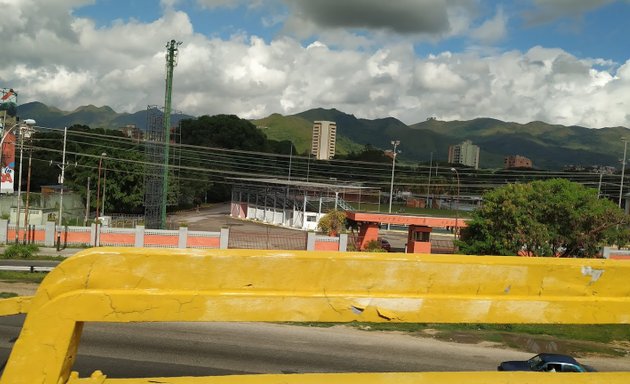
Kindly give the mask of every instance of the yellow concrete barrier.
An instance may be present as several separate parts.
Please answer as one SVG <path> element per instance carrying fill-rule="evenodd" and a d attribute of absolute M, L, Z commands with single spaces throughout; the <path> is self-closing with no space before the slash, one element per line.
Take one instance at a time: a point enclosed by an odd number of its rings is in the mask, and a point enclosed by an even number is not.
<path fill-rule="evenodd" d="M 630 319 L 630 287 L 626 282 L 630 272 L 630 262 L 612 260 L 351 253 L 251 250 L 197 250 L 103 248 L 83 251 L 63 262 L 47 276 L 34 297 L 21 334 L 15 344 L 0 383 L 74 383 L 147 383 L 154 379 L 108 379 L 99 373 L 84 379 L 69 375 L 84 322 L 213 321 L 437 322 L 526 323 L 570 323 L 583 324 L 628 323 Z M 555 383 L 553 375 L 495 372 L 460 373 L 341 374 L 326 376 L 326 382 L 396 383 L 463 382 L 520 382 Z M 322 382 L 319 375 L 260 375 L 222 378 L 167 378 L 167 383 L 263 383 L 288 382 Z M 594 378 L 610 383 L 630 382 L 629 373 L 602 374 L 561 374 L 578 383 Z"/>
<path fill-rule="evenodd" d="M 67 384 L 213 384 L 359 384 L 503 384 L 565 384 L 569 382 L 573 384 L 628 384 L 628 375 L 617 373 L 563 373 L 559 374 L 532 372 L 427 372 L 423 373 L 331 373 L 309 374 L 271 374 L 204 377 L 196 377 L 125 379 L 109 379 L 99 373 L 89 378 L 83 378 L 71 377 Z"/>
<path fill-rule="evenodd" d="M 32 296 L 19 296 L 0 300 L 0 316 L 3 316 L 27 313 L 30 306 L 32 300 Z"/>

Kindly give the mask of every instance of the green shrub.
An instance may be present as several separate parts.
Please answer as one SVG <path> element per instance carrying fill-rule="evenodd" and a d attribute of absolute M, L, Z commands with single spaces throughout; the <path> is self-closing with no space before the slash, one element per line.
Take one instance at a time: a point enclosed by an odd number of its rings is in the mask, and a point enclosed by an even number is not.
<path fill-rule="evenodd" d="M 34 244 L 15 244 L 8 246 L 5 250 L 4 255 L 3 255 L 5 259 L 26 259 L 31 257 L 39 251 L 39 247 Z"/>
<path fill-rule="evenodd" d="M 318 224 L 318 228 L 324 233 L 329 236 L 337 236 L 341 231 L 345 229 L 346 221 L 346 215 L 344 211 L 334 210 L 329 212 L 321 218 Z"/>
<path fill-rule="evenodd" d="M 364 250 L 366 252 L 386 252 L 382 247 L 380 241 L 376 240 L 372 240 L 367 243 Z"/>

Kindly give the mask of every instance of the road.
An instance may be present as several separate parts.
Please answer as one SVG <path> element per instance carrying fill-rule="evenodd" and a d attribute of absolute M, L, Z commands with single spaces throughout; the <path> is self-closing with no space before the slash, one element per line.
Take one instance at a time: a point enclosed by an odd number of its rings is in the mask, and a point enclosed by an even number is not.
<path fill-rule="evenodd" d="M 529 358 L 531 353 L 491 347 L 487 345 L 457 344 L 392 332 L 369 332 L 343 326 L 323 328 L 279 324 L 249 323 L 148 323 L 116 324 L 88 323 L 84 330 L 75 367 L 83 378 L 98 368 L 112 378 L 141 377 L 219 375 L 261 373 L 356 372 L 415 371 L 464 371 L 495 370 L 498 363 L 503 360 Z M 0 318 L 0 359 L 5 359 L 21 326 L 22 316 Z M 581 360 L 603 371 L 630 371 L 630 358 L 589 358 Z"/>

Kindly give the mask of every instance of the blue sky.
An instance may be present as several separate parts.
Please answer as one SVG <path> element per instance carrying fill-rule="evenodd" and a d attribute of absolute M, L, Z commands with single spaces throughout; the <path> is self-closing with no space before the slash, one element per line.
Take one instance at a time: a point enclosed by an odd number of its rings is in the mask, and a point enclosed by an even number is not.
<path fill-rule="evenodd" d="M 263 117 L 273 113 L 290 114 L 317 107 L 334 108 L 366 118 L 393 116 L 411 124 L 431 116 L 446 120 L 488 117 L 521 122 L 540 120 L 552 123 L 581 125 L 595 128 L 621 125 L 630 127 L 630 22 L 630 0 L 519 0 L 507 1 L 467 0 L 267 0 L 135 0 L 127 1 L 101 0 L 20 0 L 4 8 L 18 17 L 16 21 L 0 21 L 0 28 L 13 31 L 5 43 L 16 51 L 14 55 L 4 56 L 4 69 L 0 70 L 0 86 L 20 89 L 20 103 L 37 100 L 69 111 L 84 104 L 108 105 L 121 112 L 132 112 L 163 100 L 164 46 L 171 38 L 182 42 L 175 74 L 174 107 L 191 114 L 233 113 L 245 118 Z"/>
<path fill-rule="evenodd" d="M 503 41 L 498 44 L 497 48 L 504 50 L 514 49 L 527 50 L 533 45 L 561 48 L 576 56 L 583 57 L 603 57 L 622 63 L 628 59 L 630 28 L 630 3 L 622 1 L 598 2 L 603 4 L 588 12 L 578 13 L 567 13 L 547 22 L 533 23 L 526 20 L 526 13 L 536 11 L 535 3 L 528 1 L 500 1 L 500 6 L 509 16 L 511 20 L 508 27 L 508 34 Z M 243 31 L 264 38 L 268 43 L 280 32 L 282 24 L 264 25 L 264 20 L 276 15 L 281 16 L 289 12 L 285 5 L 276 3 L 272 9 L 264 7 L 250 9 L 242 3 L 232 7 L 206 8 L 193 1 L 179 1 L 174 8 L 187 12 L 197 32 L 212 37 L 228 38 L 232 35 Z M 108 26 L 115 20 L 127 21 L 134 19 L 149 23 L 160 18 L 163 10 L 158 1 L 127 1 L 103 0 L 74 10 L 75 15 L 94 19 L 102 27 Z M 464 50 L 469 42 L 466 37 L 455 37 L 432 43 L 418 43 L 416 49 L 419 54 L 435 53 L 444 50 Z M 478 24 L 496 12 L 496 1 L 479 2 L 484 12 L 475 20 Z"/>

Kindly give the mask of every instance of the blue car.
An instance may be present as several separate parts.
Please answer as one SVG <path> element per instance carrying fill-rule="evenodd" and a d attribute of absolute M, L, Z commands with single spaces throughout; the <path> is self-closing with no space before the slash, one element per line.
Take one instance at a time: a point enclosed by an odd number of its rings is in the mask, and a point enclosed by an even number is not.
<path fill-rule="evenodd" d="M 572 357 L 567 355 L 547 353 L 541 353 L 525 361 L 506 361 L 501 363 L 497 369 L 500 371 L 527 371 L 550 372 L 594 372 L 595 369 L 587 365 L 581 364 Z"/>

